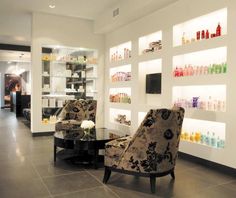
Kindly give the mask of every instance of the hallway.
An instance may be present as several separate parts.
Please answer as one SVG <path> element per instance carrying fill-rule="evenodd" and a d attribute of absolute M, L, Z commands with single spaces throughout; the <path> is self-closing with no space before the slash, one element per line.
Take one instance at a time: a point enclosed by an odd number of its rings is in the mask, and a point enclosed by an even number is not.
<path fill-rule="evenodd" d="M 139 178 L 115 173 L 111 175 L 111 178 L 107 185 L 102 185 L 103 168 L 96 169 L 81 167 L 58 160 L 56 168 L 53 163 L 53 137 L 32 137 L 29 129 L 24 124 L 21 119 L 17 120 L 14 114 L 4 110 L 0 110 L 0 198 L 27 198 L 60 197 L 67 198 L 71 197 L 96 198 L 113 198 L 160 197 L 173 197 L 188 198 L 192 197 L 221 198 L 236 198 L 236 177 L 231 176 L 216 172 L 203 166 L 180 159 L 177 161 L 176 176 L 174 183 L 169 176 L 157 179 L 157 191 L 155 195 L 150 195 L 149 182 L 149 178 Z"/>

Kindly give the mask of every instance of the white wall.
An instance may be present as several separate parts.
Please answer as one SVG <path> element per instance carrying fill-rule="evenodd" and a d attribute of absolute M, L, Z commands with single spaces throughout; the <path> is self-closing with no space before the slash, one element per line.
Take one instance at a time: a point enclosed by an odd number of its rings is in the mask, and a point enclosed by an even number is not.
<path fill-rule="evenodd" d="M 1 11 L 0 24 L 0 43 L 13 44 L 17 44 L 28 45 L 30 44 L 31 36 L 31 15 L 28 13 L 22 13 L 14 11 L 4 10 L 4 8 L 1 8 L 0 11 Z"/>
<path fill-rule="evenodd" d="M 172 87 L 176 84 L 172 76 L 172 59 L 174 55 L 179 54 L 187 53 L 187 50 L 182 51 L 182 48 L 174 49 L 172 41 L 173 26 L 175 25 L 220 9 L 227 7 L 228 11 L 228 25 L 227 36 L 219 42 L 217 42 L 227 46 L 227 54 L 228 72 L 221 83 L 227 85 L 227 92 L 226 96 L 227 110 L 225 113 L 203 113 L 204 117 L 203 119 L 208 119 L 208 115 L 213 114 L 217 122 L 226 122 L 226 145 L 224 149 L 212 149 L 205 146 L 194 144 L 190 144 L 186 145 L 181 143 L 180 150 L 187 153 L 228 166 L 236 168 L 236 159 L 232 153 L 236 148 L 235 142 L 236 138 L 235 127 L 236 129 L 235 116 L 235 107 L 236 95 L 233 86 L 236 82 L 235 74 L 236 72 L 236 58 L 235 54 L 236 48 L 236 30 L 234 22 L 236 17 L 236 2 L 232 0 L 201 0 L 197 1 L 181 0 L 165 8 L 140 19 L 107 34 L 106 35 L 106 57 L 105 61 L 106 65 L 105 72 L 106 97 L 105 104 L 105 123 L 106 127 L 114 127 L 114 124 L 109 122 L 109 109 L 114 108 L 130 110 L 132 125 L 129 131 L 132 135 L 138 127 L 138 112 L 147 112 L 151 107 L 158 108 L 158 104 L 153 106 L 140 104 L 139 90 L 138 65 L 142 61 L 160 58 L 162 59 L 162 85 L 161 106 L 164 107 L 172 107 Z M 111 84 L 109 80 L 109 67 L 116 65 L 109 62 L 109 48 L 132 40 L 132 57 L 129 61 L 123 62 L 126 64 L 132 64 L 132 80 L 131 84 L 132 100 L 131 105 L 113 104 L 109 103 L 109 88 L 116 86 Z M 145 58 L 138 55 L 138 38 L 162 30 L 162 41 L 163 49 L 159 54 L 153 55 L 149 55 Z M 213 81 L 218 82 L 220 81 L 216 75 Z M 203 46 L 197 45 L 203 50 L 209 46 Z M 212 82 L 207 82 L 207 76 L 203 81 L 212 85 Z M 186 117 L 191 116 L 187 109 Z M 191 84 L 191 79 L 184 81 Z M 122 66 L 117 63 L 116 66 Z M 191 51 L 195 51 L 193 47 Z"/>
<path fill-rule="evenodd" d="M 44 45 L 58 45 L 72 47 L 81 47 L 94 49 L 98 49 L 98 76 L 99 76 L 97 84 L 98 88 L 97 123 L 96 125 L 99 127 L 103 126 L 103 103 L 104 97 L 103 91 L 104 57 L 104 37 L 101 35 L 95 35 L 93 32 L 93 22 L 89 20 L 85 20 L 77 18 L 56 16 L 56 15 L 33 13 L 32 20 L 32 87 L 32 100 L 31 104 L 32 114 L 31 121 L 32 119 L 31 129 L 32 133 L 39 132 L 43 132 L 49 130 L 41 122 L 42 113 L 41 102 L 41 92 L 42 76 L 41 47 Z"/>

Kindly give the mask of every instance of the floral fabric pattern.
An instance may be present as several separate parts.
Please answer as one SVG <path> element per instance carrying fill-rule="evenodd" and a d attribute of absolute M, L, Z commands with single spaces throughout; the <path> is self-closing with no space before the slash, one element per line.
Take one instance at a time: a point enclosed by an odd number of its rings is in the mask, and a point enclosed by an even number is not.
<path fill-rule="evenodd" d="M 180 107 L 181 108 L 169 109 L 155 109 L 150 110 L 136 132 L 133 137 L 130 137 L 123 140 L 112 141 L 106 144 L 105 153 L 105 166 L 114 167 L 118 169 L 122 169 L 130 171 L 146 173 L 160 173 L 168 171 L 174 168 L 177 155 L 181 131 L 184 115 L 184 109 Z"/>
<path fill-rule="evenodd" d="M 68 101 L 64 108 L 62 110 L 59 116 L 58 116 L 61 120 L 61 121 L 56 123 L 56 131 L 65 130 L 75 130 L 79 128 L 83 120 L 92 120 L 95 124 L 96 118 L 96 114 L 97 102 L 94 100 L 85 100 L 82 99 L 78 100 L 72 100 Z"/>

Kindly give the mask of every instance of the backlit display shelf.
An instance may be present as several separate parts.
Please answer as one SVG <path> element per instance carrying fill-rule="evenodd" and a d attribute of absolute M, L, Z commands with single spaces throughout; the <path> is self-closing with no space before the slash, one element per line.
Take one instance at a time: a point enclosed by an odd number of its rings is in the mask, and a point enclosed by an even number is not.
<path fill-rule="evenodd" d="M 183 23 L 178 24 L 173 27 L 173 45 L 174 47 L 192 43 L 210 39 L 222 36 L 227 34 L 227 8 L 223 8 L 223 9 L 218 10 L 202 16 L 189 20 Z"/>
<path fill-rule="evenodd" d="M 110 122 L 112 123 L 124 125 L 130 127 L 131 123 L 131 111 L 129 110 L 120 109 L 110 108 Z"/>
<path fill-rule="evenodd" d="M 172 104 L 176 106 L 180 106 L 185 108 L 186 109 L 192 109 L 199 110 L 197 109 L 208 111 L 221 112 L 225 112 L 226 110 L 226 85 L 203 85 L 199 86 L 195 85 L 196 86 L 174 86 L 172 90 Z"/>
<path fill-rule="evenodd" d="M 158 31 L 158 32 L 153 33 L 139 38 L 139 55 L 146 54 L 148 53 L 160 51 L 162 48 L 162 31 Z"/>
<path fill-rule="evenodd" d="M 123 103 L 130 104 L 131 102 L 131 88 L 126 87 L 124 88 L 110 88 L 109 93 L 109 101 L 113 103 Z"/>
<path fill-rule="evenodd" d="M 131 58 L 131 41 L 127 42 L 113 47 L 111 48 L 110 49 L 110 53 L 109 58 L 110 56 L 110 62 L 115 62 L 120 61 L 122 60 Z"/>
<path fill-rule="evenodd" d="M 225 146 L 225 131 L 226 125 L 225 123 L 200 120 L 195 119 L 185 118 L 183 124 L 181 135 L 181 140 L 199 144 L 215 148 L 224 148 Z"/>
<path fill-rule="evenodd" d="M 110 68 L 110 74 L 109 74 L 111 82 L 117 82 L 130 81 L 131 79 L 131 65 L 123 65 L 125 66 L 113 67 L 115 68 Z"/>
<path fill-rule="evenodd" d="M 219 74 L 223 74 L 227 72 L 227 48 L 225 47 L 219 47 L 221 48 L 217 48 L 200 51 L 181 55 L 175 56 L 173 58 L 173 68 L 172 72 L 174 77 L 198 76 L 204 75 Z"/>

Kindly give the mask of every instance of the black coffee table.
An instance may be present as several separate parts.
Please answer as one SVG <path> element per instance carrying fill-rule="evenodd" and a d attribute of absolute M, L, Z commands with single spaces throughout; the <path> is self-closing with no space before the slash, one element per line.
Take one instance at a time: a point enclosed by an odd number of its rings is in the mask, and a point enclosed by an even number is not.
<path fill-rule="evenodd" d="M 101 128 L 95 128 L 97 129 L 91 130 L 90 134 L 86 135 L 83 129 L 79 129 L 67 131 L 56 131 L 54 135 L 54 163 L 56 163 L 56 158 L 61 155 L 63 159 L 77 157 L 79 152 L 88 151 L 83 153 L 88 153 L 88 152 L 92 155 L 93 159 L 92 159 L 94 166 L 94 168 L 97 168 L 98 162 L 99 150 L 105 148 L 105 143 L 106 143 L 117 138 L 122 137 L 119 131 L 109 129 Z M 56 151 L 58 147 L 63 149 L 61 149 L 60 151 Z"/>

